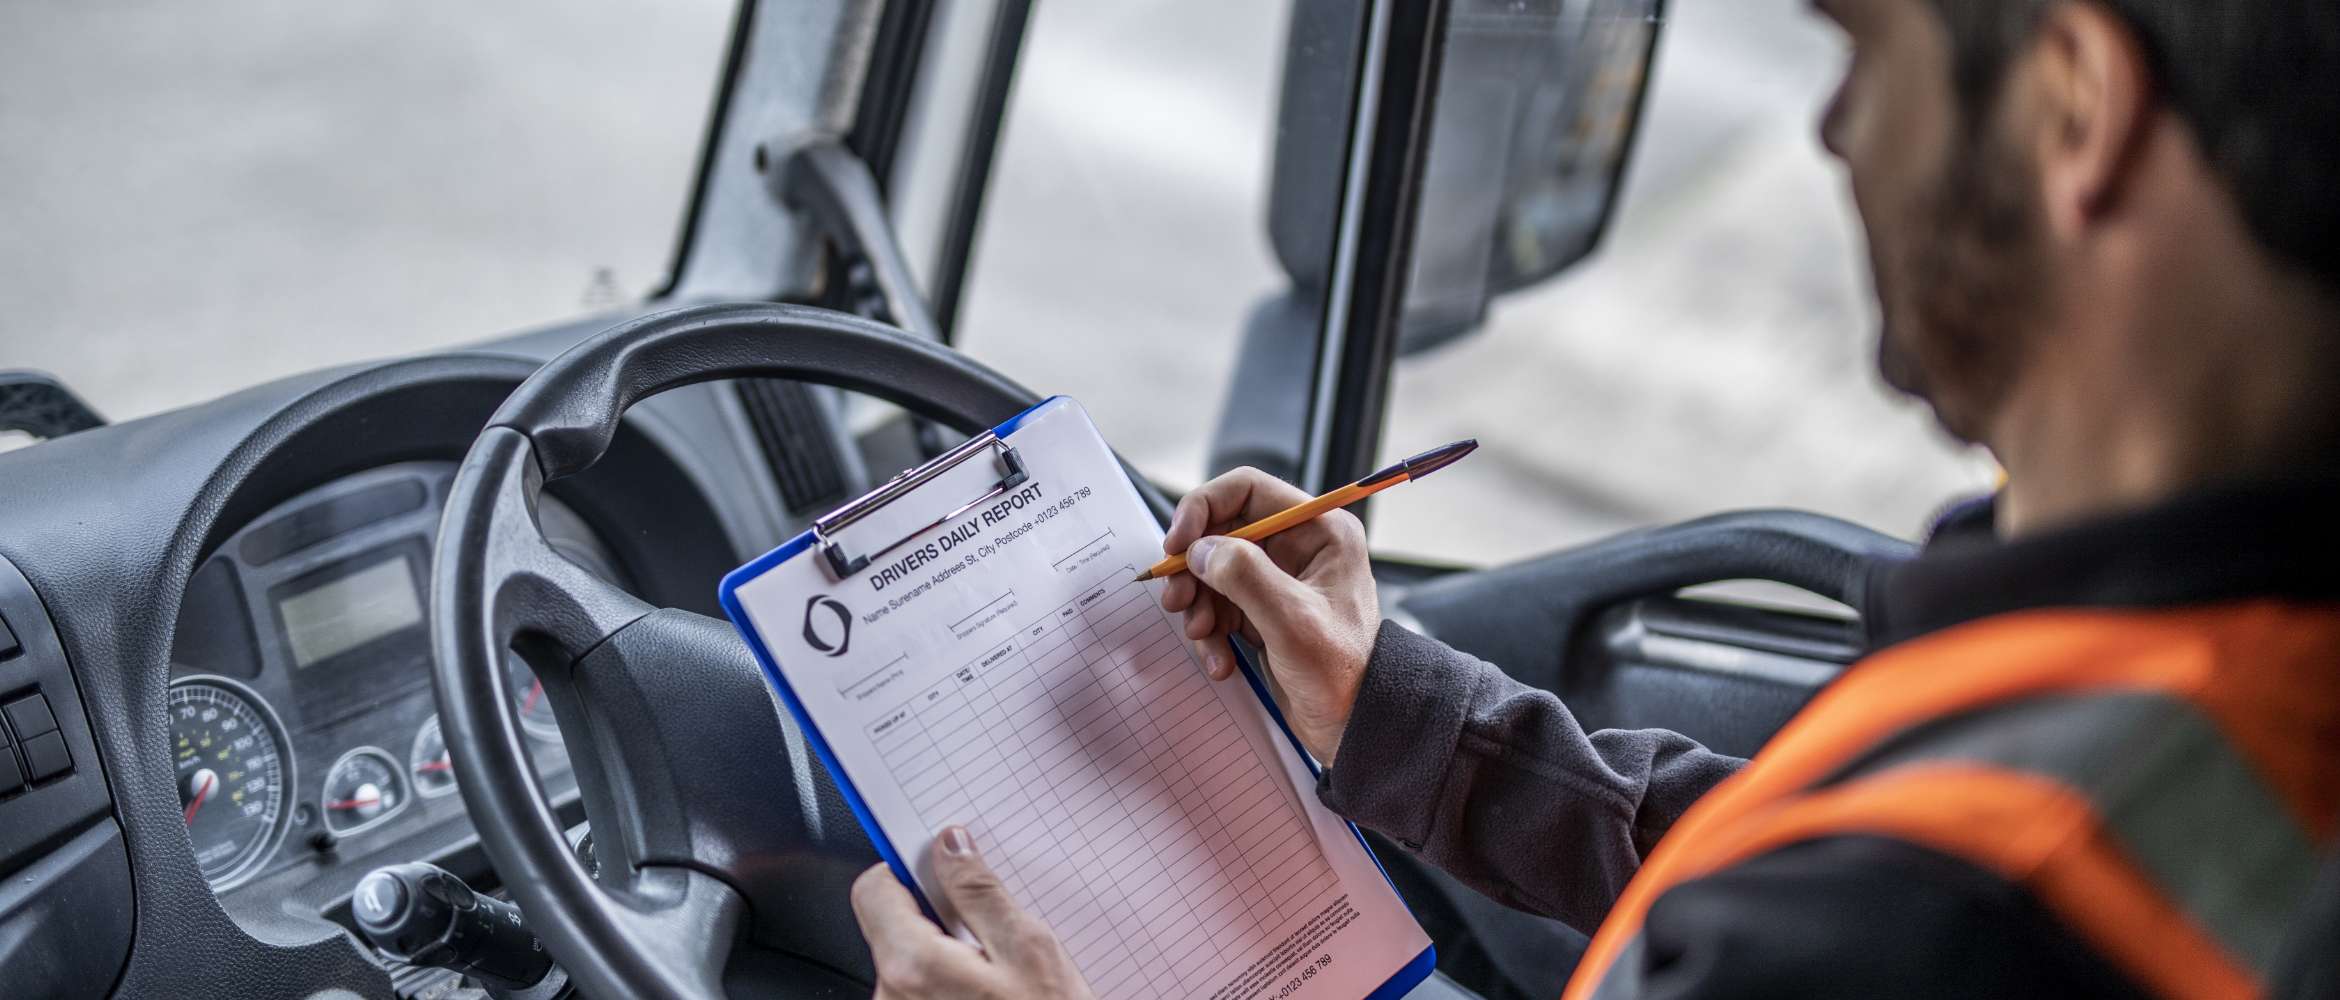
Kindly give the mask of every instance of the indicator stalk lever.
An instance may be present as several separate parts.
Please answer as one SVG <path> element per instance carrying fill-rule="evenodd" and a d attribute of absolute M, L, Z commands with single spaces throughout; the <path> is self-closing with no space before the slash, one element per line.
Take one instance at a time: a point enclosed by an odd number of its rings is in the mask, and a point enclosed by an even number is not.
<path fill-rule="evenodd" d="M 566 977 L 524 922 L 517 905 L 478 894 L 452 874 L 427 863 L 415 862 L 374 869 L 359 882 L 351 898 L 351 912 L 358 926 L 379 950 L 411 964 L 447 969 L 474 978 L 496 996 L 517 1000 L 567 995 Z"/>

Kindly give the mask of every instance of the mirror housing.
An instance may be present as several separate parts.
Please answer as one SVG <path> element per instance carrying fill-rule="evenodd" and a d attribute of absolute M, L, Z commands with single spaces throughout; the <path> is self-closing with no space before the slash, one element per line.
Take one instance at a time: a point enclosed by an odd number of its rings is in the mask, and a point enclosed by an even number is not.
<path fill-rule="evenodd" d="M 1468 332 L 1480 324 L 1492 299 L 1556 276 L 1593 253 L 1613 213 L 1639 121 L 1662 17 L 1663 0 L 1548 0 L 1519 4 L 1489 0 L 1459 0 L 1451 10 L 1416 233 L 1400 350 L 1404 354 Z"/>
<path fill-rule="evenodd" d="M 1423 180 L 1401 354 L 1432 346 L 1474 329 L 1495 297 L 1552 278 L 1591 254 L 1608 226 L 1641 117 L 1650 69 L 1664 17 L 1664 0 L 1456 0 L 1449 10 L 1426 176 Z M 1267 223 L 1276 257 L 1302 299 L 1322 297 L 1338 228 L 1339 184 L 1353 117 L 1362 27 L 1355 4 L 1346 0 L 1296 0 L 1289 23 Z"/>
<path fill-rule="evenodd" d="M 1644 106 L 1649 74 L 1664 17 L 1665 0 L 1450 0 L 1397 345 L 1400 357 L 1434 347 L 1477 330 L 1495 298 L 1556 276 L 1592 254 L 1611 219 Z M 1214 442 L 1209 472 L 1250 464 L 1291 479 L 1296 471 L 1340 219 L 1344 171 L 1357 118 L 1358 73 L 1366 61 L 1363 7 L 1352 0 L 1294 0 L 1288 27 L 1266 222 L 1272 249 L 1291 287 L 1259 305 L 1247 324 L 1239 367 Z"/>

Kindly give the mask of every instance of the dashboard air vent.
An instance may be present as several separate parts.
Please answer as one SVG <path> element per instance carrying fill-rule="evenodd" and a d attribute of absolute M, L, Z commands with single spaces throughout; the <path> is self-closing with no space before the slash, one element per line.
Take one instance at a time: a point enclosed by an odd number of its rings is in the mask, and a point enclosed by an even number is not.
<path fill-rule="evenodd" d="M 772 472 L 788 513 L 799 516 L 822 512 L 844 501 L 847 488 L 829 414 L 811 388 L 802 383 L 775 379 L 745 379 L 735 382 L 738 395 L 761 452 Z"/>

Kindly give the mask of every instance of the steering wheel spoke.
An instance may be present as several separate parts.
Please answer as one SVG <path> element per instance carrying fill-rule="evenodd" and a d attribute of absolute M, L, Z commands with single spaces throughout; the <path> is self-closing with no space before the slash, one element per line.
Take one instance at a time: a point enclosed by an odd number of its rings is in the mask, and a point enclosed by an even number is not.
<path fill-rule="evenodd" d="M 482 477 L 481 490 L 465 495 L 459 482 L 457 492 L 485 505 L 485 519 L 501 528 L 488 537 L 477 571 L 495 635 L 505 647 L 519 649 L 532 665 L 567 667 L 618 631 L 655 608 L 557 551 L 540 529 L 536 506 L 543 484 L 533 448 L 525 436 L 506 428 L 490 428 L 457 475 Z"/>
<path fill-rule="evenodd" d="M 723 875 L 743 893 L 756 916 L 754 937 L 768 946 L 812 954 L 851 955 L 860 947 L 851 924 L 802 905 L 806 898 L 844 899 L 855 875 L 877 860 L 797 726 L 777 704 L 758 666 L 729 623 L 686 611 L 662 608 L 623 629 L 580 662 L 571 676 L 583 738 L 572 737 L 572 754 L 603 869 L 651 870 L 659 866 L 687 866 Z M 806 851 L 807 844 L 829 844 L 826 851 Z"/>
<path fill-rule="evenodd" d="M 596 892 L 576 902 L 579 908 L 596 913 L 599 920 L 617 931 L 627 947 L 601 950 L 581 963 L 563 956 L 565 970 L 582 981 L 664 982 L 665 988 L 632 995 L 682 998 L 722 996 L 723 971 L 729 966 L 747 910 L 743 899 L 732 887 L 710 874 L 678 866 L 659 866 L 634 873 L 624 888 L 616 892 Z"/>

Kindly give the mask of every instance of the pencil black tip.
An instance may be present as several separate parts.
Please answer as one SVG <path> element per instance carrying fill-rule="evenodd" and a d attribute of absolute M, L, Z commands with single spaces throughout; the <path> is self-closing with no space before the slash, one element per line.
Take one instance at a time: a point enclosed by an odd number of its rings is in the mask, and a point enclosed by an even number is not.
<path fill-rule="evenodd" d="M 1418 480 L 1451 464 L 1470 454 L 1478 448 L 1477 439 L 1465 439 L 1424 453 L 1405 460 L 1402 465 L 1410 479 Z"/>
<path fill-rule="evenodd" d="M 1134 577 L 1132 582 L 1147 582 L 1153 578 L 1151 571 L 1144 571 L 1139 573 Z"/>

